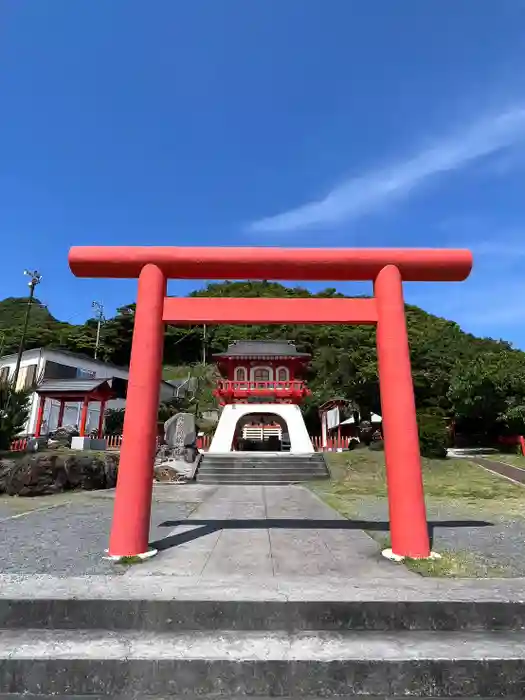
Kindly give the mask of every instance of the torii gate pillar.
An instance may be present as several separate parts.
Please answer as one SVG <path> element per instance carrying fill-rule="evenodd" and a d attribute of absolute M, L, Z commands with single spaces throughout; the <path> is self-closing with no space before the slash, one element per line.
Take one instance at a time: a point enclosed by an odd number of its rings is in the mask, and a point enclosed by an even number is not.
<path fill-rule="evenodd" d="M 410 552 L 412 556 L 429 556 L 429 541 L 424 498 L 417 422 L 401 275 L 397 267 L 390 265 L 382 269 L 375 279 L 374 288 L 378 318 L 376 337 L 386 466 L 389 501 L 389 513 L 392 553 Z"/>
<path fill-rule="evenodd" d="M 140 271 L 134 326 L 119 472 L 109 550 L 109 555 L 126 556 L 143 556 L 154 554 L 148 547 L 153 481 L 153 468 L 156 446 L 156 433 L 162 365 L 164 335 L 163 308 L 166 291 L 166 279 L 164 274 L 156 265 L 148 264 Z"/>
<path fill-rule="evenodd" d="M 377 324 L 377 346 L 383 422 L 392 550 L 394 556 L 420 558 L 428 557 L 430 553 L 423 489 L 416 415 L 402 287 L 404 281 L 460 281 L 468 277 L 472 266 L 472 254 L 466 250 L 398 249 L 300 249 L 252 248 L 110 247 L 80 247 L 70 249 L 69 264 L 75 275 L 82 277 L 138 278 L 138 291 L 122 447 L 109 552 L 110 556 L 148 556 L 155 552 L 148 549 L 158 404 L 161 373 L 164 323 L 217 324 L 276 323 Z M 166 297 L 166 281 L 170 279 L 238 279 L 320 281 L 373 280 L 375 296 L 371 299 L 312 298 L 276 299 L 191 298 L 175 299 Z"/>

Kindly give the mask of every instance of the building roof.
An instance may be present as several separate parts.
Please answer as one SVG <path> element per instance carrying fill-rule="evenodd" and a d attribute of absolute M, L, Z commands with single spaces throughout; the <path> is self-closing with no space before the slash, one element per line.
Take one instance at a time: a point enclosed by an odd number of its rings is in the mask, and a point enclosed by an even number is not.
<path fill-rule="evenodd" d="M 67 396 L 85 396 L 103 390 L 104 392 L 113 393 L 111 386 L 111 380 L 104 378 L 96 379 L 52 379 L 44 380 L 37 385 L 36 390 L 39 395 Z"/>
<path fill-rule="evenodd" d="M 190 390 L 194 389 L 197 383 L 197 379 L 194 377 L 184 379 L 180 378 L 165 380 L 164 381 L 168 384 L 176 388 L 178 387 L 185 386 Z"/>
<path fill-rule="evenodd" d="M 356 404 L 352 401 L 342 397 L 335 397 L 330 399 L 318 407 L 320 412 L 331 410 L 332 408 L 344 406 L 353 406 Z"/>
<path fill-rule="evenodd" d="M 54 352 L 80 360 L 83 360 L 103 366 L 119 370 L 125 372 L 129 372 L 129 367 L 121 366 L 108 362 L 93 358 L 86 354 L 76 353 L 64 348 L 58 347 L 47 346 L 43 347 L 33 348 L 25 350 L 22 354 L 22 358 L 31 353 L 46 352 Z M 10 353 L 10 354 L 0 357 L 0 361 L 1 361 L 17 357 L 17 353 Z"/>
<path fill-rule="evenodd" d="M 253 357 L 289 357 L 306 358 L 311 356 L 307 353 L 299 353 L 294 343 L 287 341 L 270 341 L 259 340 L 255 341 L 235 341 L 229 345 L 226 351 L 222 353 L 215 354 L 214 357 L 219 358 L 252 356 Z"/>
<path fill-rule="evenodd" d="M 178 379 L 164 380 L 164 382 L 172 388 L 177 396 L 181 397 L 186 395 L 186 394 L 195 392 L 197 385 L 197 380 L 194 376 L 188 379 Z"/>

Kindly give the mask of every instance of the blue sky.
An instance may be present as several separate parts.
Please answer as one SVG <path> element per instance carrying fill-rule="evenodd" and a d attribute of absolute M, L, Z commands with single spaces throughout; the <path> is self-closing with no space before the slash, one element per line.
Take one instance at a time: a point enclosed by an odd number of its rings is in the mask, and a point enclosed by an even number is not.
<path fill-rule="evenodd" d="M 146 4 L 143 0 L 4 0 L 0 12 L 0 223 L 2 259 L 0 297 L 25 294 L 24 267 L 38 268 L 44 277 L 37 294 L 57 317 L 79 323 L 90 315 L 93 298 L 104 302 L 107 314 L 135 299 L 135 281 L 76 280 L 67 267 L 67 248 L 76 244 L 471 247 L 476 265 L 470 280 L 460 284 L 406 284 L 406 300 L 453 320 L 472 333 L 507 339 L 525 349 L 525 196 L 524 0 L 398 0 L 158 0 Z M 170 294 L 185 293 L 196 286 L 193 282 L 171 282 Z M 349 294 L 370 291 L 364 284 L 337 285 Z"/>

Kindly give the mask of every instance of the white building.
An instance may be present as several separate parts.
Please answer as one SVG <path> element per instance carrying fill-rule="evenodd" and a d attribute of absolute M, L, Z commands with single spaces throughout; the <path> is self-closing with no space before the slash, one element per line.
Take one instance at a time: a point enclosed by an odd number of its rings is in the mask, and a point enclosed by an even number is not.
<path fill-rule="evenodd" d="M 25 351 L 22 356 L 16 390 L 30 388 L 36 385 L 44 385 L 54 380 L 64 384 L 69 380 L 73 383 L 79 380 L 104 378 L 115 380 L 114 385 L 120 385 L 120 395 L 124 397 L 129 375 L 128 369 L 120 367 L 61 349 L 39 348 Z M 60 401 L 52 399 L 45 401 L 43 434 L 57 429 Z M 82 407 L 82 402 L 66 402 L 62 425 L 79 425 Z M 0 357 L 0 382 L 9 381 L 13 375 L 17 359 L 17 354 Z M 31 394 L 29 418 L 24 430 L 24 434 L 34 434 L 36 428 L 39 399 L 36 391 Z M 86 428 L 88 432 L 99 427 L 100 403 L 92 403 L 89 408 L 87 424 Z M 163 381 L 160 388 L 160 401 L 167 401 L 175 396 L 175 388 L 168 383 Z M 119 398 L 107 401 L 106 408 L 125 408 L 125 398 Z"/>

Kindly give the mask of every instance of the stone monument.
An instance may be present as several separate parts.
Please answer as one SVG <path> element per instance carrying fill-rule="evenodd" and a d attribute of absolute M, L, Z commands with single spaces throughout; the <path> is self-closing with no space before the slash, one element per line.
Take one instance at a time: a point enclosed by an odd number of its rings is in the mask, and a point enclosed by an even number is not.
<path fill-rule="evenodd" d="M 158 477 L 161 473 L 165 480 L 167 470 L 173 471 L 181 477 L 192 478 L 195 464 L 199 455 L 196 445 L 196 438 L 195 415 L 188 413 L 178 413 L 168 419 L 164 424 L 164 443 L 159 450 L 155 463 L 155 471 Z"/>

